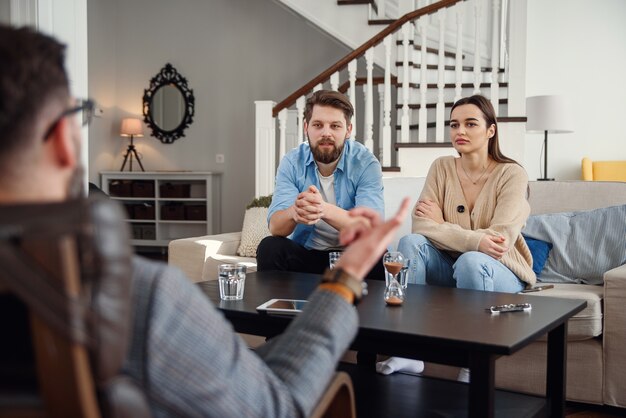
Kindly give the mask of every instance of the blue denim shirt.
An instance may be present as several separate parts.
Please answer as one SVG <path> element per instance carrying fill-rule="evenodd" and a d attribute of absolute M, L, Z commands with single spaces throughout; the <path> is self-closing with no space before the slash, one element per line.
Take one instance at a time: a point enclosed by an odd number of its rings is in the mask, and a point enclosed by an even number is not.
<path fill-rule="evenodd" d="M 368 149 L 360 143 L 353 140 L 346 140 L 342 154 L 334 173 L 334 187 L 337 206 L 347 210 L 357 207 L 368 207 L 377 211 L 384 218 L 384 208 L 382 174 L 380 163 Z M 307 189 L 311 184 L 320 189 L 317 167 L 308 143 L 304 143 L 286 154 L 281 161 L 277 173 L 275 183 L 275 189 L 267 218 L 268 224 L 273 214 L 277 211 L 286 209 L 294 203 L 299 193 Z M 289 238 L 306 248 L 310 248 L 309 241 L 315 225 L 310 226 L 298 224 Z"/>

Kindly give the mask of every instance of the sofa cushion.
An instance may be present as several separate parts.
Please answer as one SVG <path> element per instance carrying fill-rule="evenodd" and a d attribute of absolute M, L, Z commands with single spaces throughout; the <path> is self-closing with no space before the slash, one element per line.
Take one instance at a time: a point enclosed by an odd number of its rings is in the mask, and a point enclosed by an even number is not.
<path fill-rule="evenodd" d="M 602 334 L 603 315 L 602 310 L 602 301 L 604 294 L 604 286 L 577 284 L 564 284 L 555 284 L 554 288 L 532 293 L 533 296 L 550 297 L 585 300 L 587 303 L 587 307 L 570 319 L 568 323 L 568 341 L 591 339 Z M 545 336 L 541 339 L 545 340 Z"/>
<path fill-rule="evenodd" d="M 532 269 L 538 278 L 543 269 L 548 258 L 550 250 L 553 248 L 552 244 L 544 241 L 535 239 L 525 236 L 523 236 L 528 247 L 531 253 L 533 261 Z"/>
<path fill-rule="evenodd" d="M 262 239 L 270 235 L 267 223 L 268 208 L 264 207 L 253 207 L 246 210 L 244 218 L 240 244 L 237 253 L 239 256 L 246 257 L 256 257 L 256 251 L 259 244 Z"/>
<path fill-rule="evenodd" d="M 558 213 L 530 216 L 523 231 L 526 236 L 552 243 L 553 247 L 545 267 L 538 279 L 543 282 L 601 284 L 605 272 L 626 263 L 626 205 L 621 205 L 587 211 Z"/>
<path fill-rule="evenodd" d="M 425 177 L 384 177 L 383 180 L 384 203 L 385 219 L 388 219 L 394 216 L 404 198 L 408 196 L 411 200 L 411 207 L 413 207 L 417 201 L 425 183 Z M 389 246 L 389 250 L 395 250 L 400 239 L 404 236 L 411 233 L 412 222 L 411 213 L 411 209 L 403 221 L 403 222 Z"/>
<path fill-rule="evenodd" d="M 257 270 L 256 258 L 252 257 L 243 257 L 232 255 L 215 254 L 206 258 L 203 269 L 203 280 L 216 280 L 218 276 L 218 265 L 227 263 L 236 264 L 240 263 L 245 265 L 247 268 L 247 273 L 253 272 Z"/>

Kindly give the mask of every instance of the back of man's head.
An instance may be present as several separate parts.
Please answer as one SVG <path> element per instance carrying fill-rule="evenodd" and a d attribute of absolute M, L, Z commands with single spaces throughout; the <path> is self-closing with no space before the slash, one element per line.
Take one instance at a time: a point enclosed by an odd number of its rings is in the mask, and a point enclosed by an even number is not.
<path fill-rule="evenodd" d="M 53 102 L 58 102 L 65 106 L 69 98 L 68 79 L 64 68 L 65 46 L 54 39 L 28 28 L 15 28 L 0 24 L 0 165 L 3 166 L 11 161 L 20 149 L 25 150 L 37 140 L 44 141 L 37 134 L 43 135 L 45 131 L 38 122 L 42 111 Z"/>

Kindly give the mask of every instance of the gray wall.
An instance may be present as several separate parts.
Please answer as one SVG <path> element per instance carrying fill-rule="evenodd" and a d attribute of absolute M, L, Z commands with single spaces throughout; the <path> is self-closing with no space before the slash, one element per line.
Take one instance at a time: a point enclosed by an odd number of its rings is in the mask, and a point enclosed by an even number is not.
<path fill-rule="evenodd" d="M 121 118 L 141 114 L 141 97 L 150 80 L 168 61 L 186 78 L 196 98 L 195 119 L 184 137 L 169 146 L 147 135 L 135 142 L 147 170 L 222 171 L 222 231 L 240 230 L 245 208 L 254 195 L 254 100 L 281 100 L 307 80 L 316 75 L 348 52 L 348 48 L 312 27 L 301 18 L 271 0 L 183 0 L 174 2 L 166 0 L 89 0 L 89 94 L 100 103 L 105 111 L 103 117 L 95 120 L 90 129 L 90 180 L 99 183 L 99 172 L 105 170 L 119 170 L 127 141 L 118 135 Z M 217 164 L 214 157 L 217 153 L 225 155 L 225 164 Z"/>
<path fill-rule="evenodd" d="M 4 23 L 6 24 L 10 23 L 10 0 L 0 0 L 0 23 Z"/>

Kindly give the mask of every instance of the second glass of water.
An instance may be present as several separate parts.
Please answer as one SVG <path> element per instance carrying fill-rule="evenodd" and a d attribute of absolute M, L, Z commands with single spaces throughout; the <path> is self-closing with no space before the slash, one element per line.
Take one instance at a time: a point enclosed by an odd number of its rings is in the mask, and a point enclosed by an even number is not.
<path fill-rule="evenodd" d="M 340 251 L 332 251 L 334 252 L 329 252 L 329 269 L 332 270 L 337 262 L 341 256 L 342 252 Z"/>

